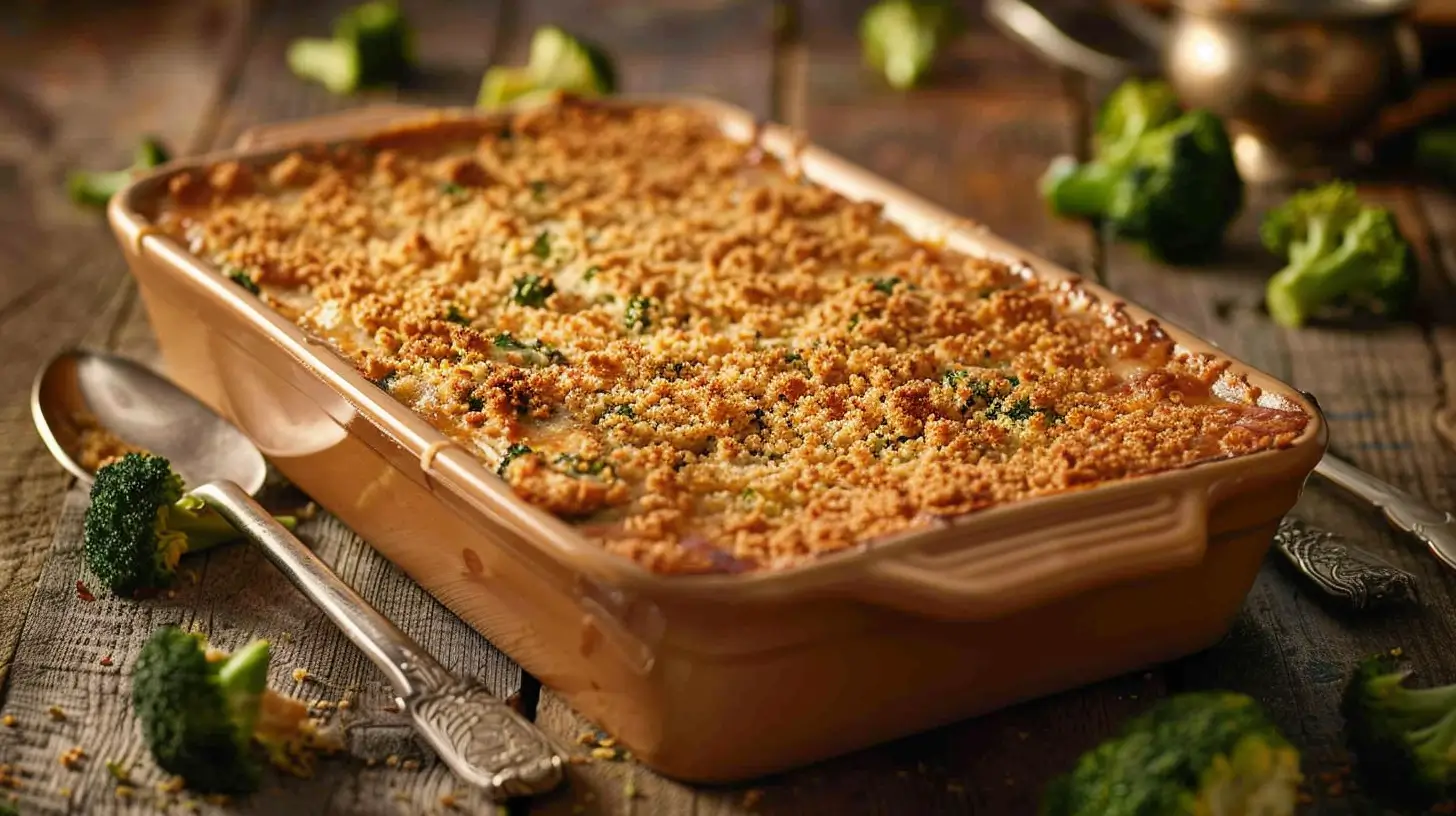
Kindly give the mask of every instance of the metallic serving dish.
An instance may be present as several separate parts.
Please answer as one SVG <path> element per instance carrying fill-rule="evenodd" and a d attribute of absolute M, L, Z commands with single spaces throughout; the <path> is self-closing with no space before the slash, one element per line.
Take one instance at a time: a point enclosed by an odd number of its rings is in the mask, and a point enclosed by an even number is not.
<path fill-rule="evenodd" d="M 149 220 L 170 175 L 226 158 L 263 163 L 286 154 L 285 145 L 358 139 L 421 111 L 385 108 L 254 132 L 238 150 L 177 161 L 136 182 L 111 202 L 110 220 L 136 279 L 170 376 L 245 431 L 277 468 L 521 665 L 661 773 L 693 782 L 738 780 L 800 765 L 1195 652 L 1222 638 L 1252 585 L 1281 517 L 1291 508 L 1325 447 L 1326 428 L 1316 406 L 1289 386 L 1235 361 L 1232 372 L 1263 391 L 1266 404 L 1299 407 L 1311 417 L 1305 433 L 1287 448 L 1010 504 L 783 572 L 685 576 L 656 575 L 587 541 L 569 525 L 519 500 L 487 466 L 366 380 L 353 366 L 151 226 Z M 1034 273 L 1079 289 L 1109 305 L 1112 320 L 1150 321 L 1150 314 L 815 146 L 783 127 L 761 124 L 741 110 L 706 100 L 674 98 L 715 118 L 727 134 L 794 161 L 807 176 L 851 198 L 882 201 L 887 218 L 960 251 L 1024 259 Z M 1165 330 L 1187 350 L 1218 354 L 1210 345 L 1172 326 Z M 669 99 L 623 99 L 609 104 L 662 104 Z M 434 111 L 430 116 L 489 116 L 471 111 Z"/>

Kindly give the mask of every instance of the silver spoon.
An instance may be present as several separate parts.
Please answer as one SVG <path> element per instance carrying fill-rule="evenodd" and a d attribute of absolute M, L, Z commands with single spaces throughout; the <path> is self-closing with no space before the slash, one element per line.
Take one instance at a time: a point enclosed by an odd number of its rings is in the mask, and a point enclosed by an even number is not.
<path fill-rule="evenodd" d="M 347 586 L 336 574 L 251 497 L 262 487 L 267 470 L 262 455 L 240 431 L 160 375 L 125 359 L 94 352 L 73 350 L 61 353 L 44 367 L 33 384 L 31 399 L 33 417 L 44 443 L 59 462 L 87 486 L 94 475 L 77 460 L 84 424 L 77 417 L 90 414 L 102 428 L 135 445 L 167 458 L 190 485 L 205 482 L 191 491 L 264 549 L 267 556 L 391 679 L 401 709 L 409 712 L 415 727 L 453 772 L 494 799 L 545 793 L 557 787 L 563 778 L 563 758 L 546 735 L 477 682 L 456 677 Z"/>

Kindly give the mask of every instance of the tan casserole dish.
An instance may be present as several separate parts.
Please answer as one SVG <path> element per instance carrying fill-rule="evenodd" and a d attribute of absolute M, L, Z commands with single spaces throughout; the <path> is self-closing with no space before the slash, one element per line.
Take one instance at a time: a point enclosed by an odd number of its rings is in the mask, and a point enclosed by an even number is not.
<path fill-rule="evenodd" d="M 1324 451 L 1326 430 L 1317 408 L 1295 389 L 1235 361 L 1232 370 L 1277 404 L 1302 410 L 1310 419 L 1301 436 L 1287 447 L 996 507 L 942 525 L 784 571 L 727 575 L 662 576 L 591 544 L 566 523 L 520 500 L 481 461 L 365 379 L 351 364 L 240 289 L 148 222 L 169 176 L 223 159 L 262 163 L 282 156 L 281 144 L 357 139 L 420 112 L 394 109 L 307 122 L 260 133 L 236 151 L 186 160 L 161 169 L 113 199 L 109 216 L 143 297 L 170 376 L 247 432 L 276 467 L 485 636 L 656 770 L 696 782 L 741 779 L 813 761 L 1196 651 L 1222 637 L 1254 579 L 1276 526 Z M 1152 316 L 944 211 L 738 109 L 707 101 L 672 99 L 710 114 L 729 136 L 795 160 L 807 177 L 850 198 L 884 202 L 886 218 L 962 252 L 1024 259 L 1036 276 L 1074 283 L 1139 323 Z M 1166 330 L 1182 349 L 1214 355 L 1213 348 L 1174 327 Z M 659 104 L 648 100 L 618 100 L 617 105 Z"/>

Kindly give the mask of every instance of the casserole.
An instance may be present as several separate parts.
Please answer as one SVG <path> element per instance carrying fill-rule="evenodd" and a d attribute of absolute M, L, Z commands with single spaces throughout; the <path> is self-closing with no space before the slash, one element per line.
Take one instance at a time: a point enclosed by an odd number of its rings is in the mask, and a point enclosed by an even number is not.
<path fill-rule="evenodd" d="M 268 307 L 162 228 L 167 194 L 229 161 L 259 169 L 281 163 L 291 151 L 254 147 L 173 164 L 134 184 L 112 202 L 112 222 L 138 283 L 169 372 L 179 383 L 238 424 L 281 471 L 571 704 L 664 774 L 695 781 L 725 781 L 771 772 L 1187 653 L 1220 637 L 1243 600 L 1273 533 L 1324 449 L 1324 427 L 1316 409 L 1297 392 L 1234 361 L 1217 381 L 1222 397 L 1305 419 L 1301 430 L 1267 449 L 1093 484 L 1080 490 L 1028 497 L 905 528 L 823 557 L 737 574 L 666 575 L 608 551 L 562 519 L 520 500 L 485 460 L 382 391 L 325 339 Z M 795 167 L 807 180 L 848 197 L 882 202 L 886 220 L 960 254 L 1005 258 L 1134 334 L 1161 337 L 1164 331 L 1144 313 L 1048 264 L 1029 259 L 987 233 L 745 114 L 709 101 L 623 100 L 597 104 L 616 111 L 683 110 Z M 294 130 L 294 139 L 357 142 L 413 132 L 408 128 L 347 117 Z M 431 112 L 418 132 L 498 126 L 502 119 L 465 112 Z M 1166 333 L 1183 353 L 1212 360 L 1213 350 L 1173 328 Z"/>

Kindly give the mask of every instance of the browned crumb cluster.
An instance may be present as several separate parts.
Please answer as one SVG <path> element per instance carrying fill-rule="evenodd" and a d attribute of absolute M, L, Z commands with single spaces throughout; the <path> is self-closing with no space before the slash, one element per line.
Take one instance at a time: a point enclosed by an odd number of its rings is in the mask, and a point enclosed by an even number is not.
<path fill-rule="evenodd" d="M 1013 264 L 965 256 L 908 236 L 872 203 L 855 202 L 798 177 L 760 149 L 725 138 L 703 114 L 676 108 L 623 108 L 571 103 L 518 115 L 509 124 L 439 121 L 400 130 L 358 146 L 295 153 L 265 169 L 230 163 L 175 177 L 159 225 L 232 277 L 257 283 L 266 302 L 352 359 L 366 376 L 493 465 L 521 497 L 577 524 L 604 547 L 664 573 L 780 569 L 929 522 L 1006 502 L 1288 445 L 1307 426 L 1304 412 L 1260 407 L 1251 388 L 1232 402 L 1212 395 L 1228 364 L 1178 352 L 1166 335 L 1064 285 L 1039 282 Z"/>
<path fill-rule="evenodd" d="M 80 432 L 79 464 L 89 471 L 94 472 L 129 453 L 148 453 L 145 449 L 133 445 L 123 440 L 101 425 L 97 419 L 88 413 L 78 413 L 72 418 Z"/>

